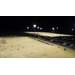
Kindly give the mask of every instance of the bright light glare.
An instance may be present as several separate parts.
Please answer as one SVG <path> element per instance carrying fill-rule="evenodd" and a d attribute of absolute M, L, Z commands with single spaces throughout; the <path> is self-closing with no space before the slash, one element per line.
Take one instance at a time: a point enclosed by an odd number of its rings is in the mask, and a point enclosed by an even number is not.
<path fill-rule="evenodd" d="M 41 30 L 43 29 L 41 28 L 40 28 Z"/>
<path fill-rule="evenodd" d="M 52 28 L 53 31 L 55 28 Z"/>
<path fill-rule="evenodd" d="M 37 25 L 33 25 L 34 29 L 36 26 Z"/>
<path fill-rule="evenodd" d="M 37 27 L 38 29 L 40 28 L 38 27 Z"/>
<path fill-rule="evenodd" d="M 26 28 L 29 29 L 29 27 Z"/>
<path fill-rule="evenodd" d="M 58 27 L 57 28 L 58 30 Z"/>
<path fill-rule="evenodd" d="M 73 28 L 72 30 L 74 30 Z"/>

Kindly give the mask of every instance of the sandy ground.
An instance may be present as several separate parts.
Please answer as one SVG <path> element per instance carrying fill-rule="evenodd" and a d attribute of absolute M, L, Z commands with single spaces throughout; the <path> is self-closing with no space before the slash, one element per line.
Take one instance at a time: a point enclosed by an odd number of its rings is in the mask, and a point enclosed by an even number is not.
<path fill-rule="evenodd" d="M 53 37 L 66 36 L 74 36 L 72 35 L 61 34 L 53 33 L 41 32 L 24 32 L 26 33 L 35 34 L 43 36 L 48 36 Z"/>
<path fill-rule="evenodd" d="M 35 40 L 28 37 L 12 37 L 14 38 L 6 37 L 0 37 L 0 41 L 2 40 L 2 39 L 6 41 L 7 42 L 3 44 L 0 42 L 0 58 L 75 58 L 75 50 L 69 47 L 61 46 L 63 45 L 55 44 L 53 42 L 54 46 L 51 46 L 52 43 L 50 42 L 49 41 L 50 45 L 43 43 L 39 41 L 38 42 L 36 38 Z M 66 48 L 66 51 L 64 51 L 64 48 Z M 4 49 L 5 46 L 6 49 Z M 20 48 L 19 49 L 19 50 L 16 49 Z M 4 48 L 3 46 L 4 44 Z M 12 48 L 11 46 L 12 44 Z M 59 47 L 61 48 L 58 48 Z"/>

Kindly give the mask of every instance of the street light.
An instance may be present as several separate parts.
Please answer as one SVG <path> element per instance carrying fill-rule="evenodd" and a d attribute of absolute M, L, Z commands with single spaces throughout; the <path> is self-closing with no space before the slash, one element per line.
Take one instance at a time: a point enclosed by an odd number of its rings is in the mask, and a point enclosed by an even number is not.
<path fill-rule="evenodd" d="M 71 30 L 74 31 L 74 29 Z"/>
<path fill-rule="evenodd" d="M 42 28 L 39 29 L 42 30 Z"/>
<path fill-rule="evenodd" d="M 74 30 L 75 29 L 72 29 L 72 35 Z"/>
<path fill-rule="evenodd" d="M 39 32 L 39 27 L 37 27 L 37 28 Z"/>
<path fill-rule="evenodd" d="M 34 33 L 35 32 L 36 24 L 33 25 L 34 29 Z M 35 37 L 35 34 L 34 35 Z"/>
<path fill-rule="evenodd" d="M 53 31 L 55 28 L 52 28 Z"/>
<path fill-rule="evenodd" d="M 36 25 L 34 23 L 33 28 L 34 26 L 34 30 L 35 32 Z"/>
<path fill-rule="evenodd" d="M 42 28 L 39 29 L 42 30 Z"/>
<path fill-rule="evenodd" d="M 55 28 L 58 29 L 58 28 L 59 27 Z"/>
<path fill-rule="evenodd" d="M 51 32 L 54 32 L 55 28 L 52 28 L 53 31 Z"/>
<path fill-rule="evenodd" d="M 29 27 L 26 28 L 29 29 Z"/>
<path fill-rule="evenodd" d="M 33 25 L 34 28 L 36 28 L 36 25 Z"/>
<path fill-rule="evenodd" d="M 60 28 L 56 27 L 56 32 L 58 32 L 58 29 Z"/>
<path fill-rule="evenodd" d="M 39 29 L 39 27 L 36 28 Z"/>
<path fill-rule="evenodd" d="M 29 29 L 29 27 L 26 28 Z"/>

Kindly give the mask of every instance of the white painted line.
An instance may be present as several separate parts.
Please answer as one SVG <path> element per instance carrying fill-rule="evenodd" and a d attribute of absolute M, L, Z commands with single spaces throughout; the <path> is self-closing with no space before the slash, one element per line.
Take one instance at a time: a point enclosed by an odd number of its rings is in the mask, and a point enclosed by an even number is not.
<path fill-rule="evenodd" d="M 20 58 L 22 58 L 20 54 L 19 53 Z"/>
<path fill-rule="evenodd" d="M 4 59 L 3 51 L 2 54 L 2 55 Z"/>

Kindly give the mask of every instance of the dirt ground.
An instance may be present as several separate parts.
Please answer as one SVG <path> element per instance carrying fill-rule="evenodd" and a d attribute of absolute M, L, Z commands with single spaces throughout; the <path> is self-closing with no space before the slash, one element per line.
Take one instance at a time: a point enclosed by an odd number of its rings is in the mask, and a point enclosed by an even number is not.
<path fill-rule="evenodd" d="M 53 37 L 66 36 L 74 36 L 72 35 L 61 34 L 53 33 L 41 32 L 24 32 L 26 33 L 35 34 L 43 36 L 48 36 Z"/>
<path fill-rule="evenodd" d="M 46 44 L 39 41 L 36 41 L 39 39 L 35 39 L 35 40 L 29 37 L 0 37 L 0 58 L 75 58 L 75 50 L 69 47 L 62 46 L 62 45 L 49 42 L 48 42 L 50 45 Z M 5 43 L 3 43 L 1 42 L 3 38 L 4 41 L 5 39 Z M 66 48 L 66 51 L 64 51 L 64 48 Z M 51 45 L 52 43 L 54 46 Z M 48 41 L 44 41 L 46 42 Z M 18 49 L 19 47 L 19 51 Z M 61 48 L 58 48 L 59 47 Z"/>

